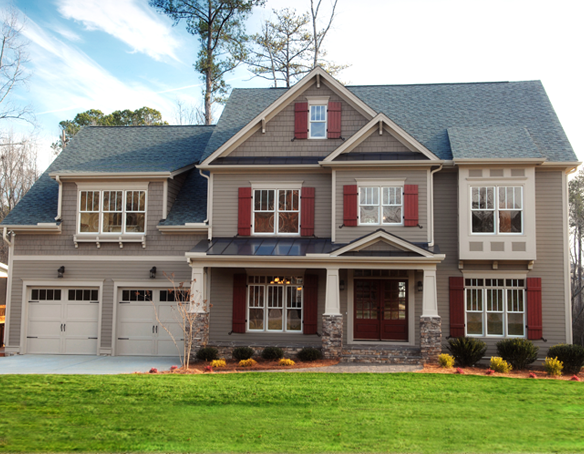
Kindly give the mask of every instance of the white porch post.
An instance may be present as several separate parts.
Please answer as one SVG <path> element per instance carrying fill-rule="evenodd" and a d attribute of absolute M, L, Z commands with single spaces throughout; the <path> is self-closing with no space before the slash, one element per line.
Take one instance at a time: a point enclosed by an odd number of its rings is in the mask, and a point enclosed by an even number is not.
<path fill-rule="evenodd" d="M 323 315 L 341 315 L 340 308 L 339 276 L 339 268 L 327 268 L 326 288 L 325 311 Z"/>
<path fill-rule="evenodd" d="M 436 270 L 424 270 L 423 291 L 423 298 L 422 317 L 434 317 L 438 316 L 437 303 L 436 278 Z"/>
<path fill-rule="evenodd" d="M 207 297 L 206 293 L 205 282 L 204 268 L 192 266 L 191 298 L 193 305 L 194 312 L 201 313 L 206 313 L 207 306 L 206 301 Z"/>

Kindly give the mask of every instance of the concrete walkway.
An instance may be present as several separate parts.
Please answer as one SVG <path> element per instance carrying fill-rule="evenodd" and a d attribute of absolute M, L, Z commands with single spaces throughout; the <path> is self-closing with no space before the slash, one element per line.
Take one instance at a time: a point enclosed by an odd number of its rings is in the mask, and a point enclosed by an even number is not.
<path fill-rule="evenodd" d="M 279 370 L 255 371 L 252 372 L 287 372 L 291 373 L 295 372 L 302 373 L 304 372 L 311 373 L 383 373 L 412 372 L 423 369 L 423 366 L 401 365 L 387 365 L 371 363 L 341 363 L 331 366 L 301 369 Z"/>
<path fill-rule="evenodd" d="M 0 374 L 80 374 L 97 375 L 120 374 L 137 372 L 148 372 L 153 366 L 159 370 L 169 370 L 172 365 L 180 365 L 179 357 L 149 357 L 127 356 L 112 357 L 108 356 L 74 355 L 16 355 L 8 357 L 0 357 Z"/>

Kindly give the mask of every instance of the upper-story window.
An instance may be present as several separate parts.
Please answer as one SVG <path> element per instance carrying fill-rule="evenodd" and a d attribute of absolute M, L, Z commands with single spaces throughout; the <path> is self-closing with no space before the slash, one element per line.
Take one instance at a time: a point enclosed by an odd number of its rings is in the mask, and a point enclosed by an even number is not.
<path fill-rule="evenodd" d="M 403 225 L 403 187 L 399 186 L 393 187 L 359 187 L 359 225 Z"/>
<path fill-rule="evenodd" d="M 523 233 L 523 188 L 520 186 L 492 186 L 474 187 L 471 188 L 471 215 L 472 233 Z"/>
<path fill-rule="evenodd" d="M 104 234 L 113 233 L 120 234 L 145 233 L 146 211 L 146 191 L 140 190 L 81 190 L 79 194 L 79 233 L 89 233 Z"/>
<path fill-rule="evenodd" d="M 300 191 L 297 189 L 255 189 L 253 192 L 253 233 L 258 234 L 285 234 L 296 235 L 300 234 L 299 227 L 300 203 Z"/>
<path fill-rule="evenodd" d="M 324 105 L 310 105 L 309 116 L 309 138 L 314 139 L 325 139 L 327 136 L 327 106 L 323 104 Z"/>

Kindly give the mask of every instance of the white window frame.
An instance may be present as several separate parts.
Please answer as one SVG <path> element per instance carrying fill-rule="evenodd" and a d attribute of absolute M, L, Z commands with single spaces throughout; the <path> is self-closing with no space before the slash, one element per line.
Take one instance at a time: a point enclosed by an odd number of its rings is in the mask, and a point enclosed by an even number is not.
<path fill-rule="evenodd" d="M 309 139 L 316 139 L 318 140 L 327 139 L 328 135 L 327 130 L 328 132 L 328 103 L 310 103 L 309 106 L 308 118 L 309 128 Z M 312 110 L 317 107 L 322 107 L 324 112 L 324 120 L 312 120 Z M 324 124 L 324 136 L 313 136 L 312 132 L 313 124 Z"/>
<path fill-rule="evenodd" d="M 76 231 L 79 236 L 109 236 L 113 237 L 126 236 L 143 236 L 147 234 L 148 211 L 148 193 L 147 186 L 140 185 L 139 187 L 125 187 L 109 186 L 105 187 L 84 185 L 78 185 L 77 210 Z M 112 212 L 114 211 L 105 211 L 103 206 L 104 198 L 104 192 L 115 192 L 120 190 L 123 194 L 122 201 L 122 227 L 121 232 L 104 232 L 103 227 L 104 213 Z M 99 227 L 97 232 L 81 232 L 81 214 L 86 212 L 95 213 L 99 213 Z M 95 192 L 99 193 L 99 211 L 81 211 L 81 198 L 82 192 Z M 144 213 L 144 232 L 138 232 L 126 231 L 127 213 Z M 126 204 L 128 193 L 133 193 L 139 191 L 144 192 L 144 211 L 127 211 Z"/>
<path fill-rule="evenodd" d="M 304 276 L 300 275 L 290 276 L 265 276 L 247 275 L 247 281 L 246 304 L 246 332 L 255 333 L 276 333 L 303 334 L 304 306 Z M 287 330 L 287 326 L 288 310 L 295 310 L 297 309 L 301 310 L 300 323 L 300 330 Z M 282 309 L 282 329 L 269 329 L 269 309 Z M 250 311 L 253 309 L 263 309 L 263 329 L 250 329 Z M 282 294 L 281 307 L 270 306 L 269 297 L 269 288 L 282 288 Z M 263 306 L 250 306 L 252 288 L 259 287 L 263 288 Z M 287 296 L 289 287 L 298 289 L 301 288 L 300 293 L 300 307 L 291 307 Z M 293 283 L 293 278 L 298 278 L 302 279 L 302 284 Z M 259 282 L 263 278 L 263 283 Z"/>
<path fill-rule="evenodd" d="M 400 184 L 370 185 L 364 184 L 358 187 L 359 191 L 358 198 L 358 226 L 372 226 L 376 225 L 395 226 L 404 226 L 404 184 Z M 399 206 L 401 209 L 401 222 L 397 223 L 383 222 L 383 206 Z M 377 206 L 378 210 L 378 223 L 365 223 L 361 221 L 361 208 L 366 206 Z M 361 204 L 361 196 L 362 190 L 367 190 L 370 189 L 377 189 L 378 195 L 378 204 Z M 397 189 L 400 196 L 400 204 L 383 204 L 383 193 L 385 189 Z"/>
<path fill-rule="evenodd" d="M 522 185 L 512 184 L 510 181 L 509 184 L 487 185 L 474 185 L 469 186 L 469 193 L 470 213 L 469 226 L 471 235 L 507 235 L 514 236 L 523 235 L 525 232 L 524 224 L 525 220 L 524 199 L 524 186 Z M 521 232 L 500 232 L 500 218 L 499 213 L 506 211 L 521 211 Z M 499 196 L 501 188 L 519 188 L 521 193 L 520 196 L 520 208 L 499 208 Z M 476 209 L 473 208 L 473 189 L 477 188 L 480 189 L 484 188 L 489 189 L 493 189 L 494 192 L 493 203 L 494 204 L 492 209 L 487 208 L 483 209 L 480 208 Z M 483 212 L 488 211 L 493 212 L 493 232 L 473 232 L 473 212 Z"/>
<path fill-rule="evenodd" d="M 301 208 L 302 182 L 293 182 L 271 183 L 256 183 L 252 182 L 252 199 L 251 216 L 252 236 L 273 236 L 296 237 L 301 236 Z M 255 212 L 272 212 L 271 210 L 265 211 L 255 209 L 256 191 L 265 191 L 263 190 L 274 191 L 274 228 L 272 232 L 255 232 Z M 279 233 L 279 212 L 285 213 L 292 212 L 298 212 L 298 231 L 290 233 Z M 298 191 L 298 210 L 285 210 L 281 211 L 278 209 L 279 191 L 284 191 L 287 190 L 294 190 Z"/>
<path fill-rule="evenodd" d="M 490 338 L 527 338 L 526 318 L 527 316 L 526 283 L 526 278 L 513 276 L 504 278 L 491 276 L 475 277 L 465 277 L 464 294 L 465 328 L 465 335 L 469 337 Z M 498 313 L 502 314 L 503 334 L 488 334 L 488 313 Z M 523 335 L 514 335 L 508 334 L 509 318 L 509 314 L 523 314 L 522 321 Z M 482 327 L 482 334 L 468 333 L 468 313 L 481 313 Z M 488 291 L 502 291 L 502 311 L 496 310 L 489 310 L 487 295 Z M 520 292 L 520 297 L 523 307 L 523 311 L 509 310 L 509 292 Z M 468 302 L 469 292 L 480 296 L 482 308 L 469 309 Z M 503 281 L 502 284 L 487 285 L 487 280 L 496 281 Z M 523 281 L 523 286 L 519 285 L 519 281 Z"/>

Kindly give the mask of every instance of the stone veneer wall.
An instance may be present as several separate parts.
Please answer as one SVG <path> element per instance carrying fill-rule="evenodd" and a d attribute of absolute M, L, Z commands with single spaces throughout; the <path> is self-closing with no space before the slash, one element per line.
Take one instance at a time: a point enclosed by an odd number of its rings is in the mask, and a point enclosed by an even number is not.
<path fill-rule="evenodd" d="M 442 351 L 441 340 L 442 342 L 441 319 L 439 316 L 433 317 L 420 317 L 421 352 L 424 363 L 438 363 L 438 357 Z"/>
<path fill-rule="evenodd" d="M 217 349 L 220 358 L 228 359 L 232 359 L 232 353 L 234 348 L 241 347 L 243 346 L 252 348 L 254 351 L 254 357 L 260 357 L 262 352 L 265 347 L 280 347 L 284 352 L 284 357 L 290 358 L 296 356 L 299 351 L 308 346 L 305 345 L 288 346 L 280 346 L 271 344 L 269 345 L 245 344 L 240 342 L 227 344 L 225 343 L 216 343 L 208 344 L 207 347 L 212 347 Z M 191 361 L 196 361 L 195 356 L 198 348 L 193 348 L 193 351 L 191 355 Z M 313 346 L 313 348 L 321 349 L 318 345 Z"/>
<path fill-rule="evenodd" d="M 343 340 L 343 319 L 342 315 L 323 315 L 322 322 L 322 349 L 324 358 L 340 358 L 342 354 Z"/>

